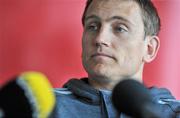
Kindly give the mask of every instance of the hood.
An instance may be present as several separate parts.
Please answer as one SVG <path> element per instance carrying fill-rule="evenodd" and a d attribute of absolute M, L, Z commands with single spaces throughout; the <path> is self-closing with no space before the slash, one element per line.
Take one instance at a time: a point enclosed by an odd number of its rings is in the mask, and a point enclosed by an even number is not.
<path fill-rule="evenodd" d="M 99 90 L 95 89 L 91 86 L 88 83 L 88 78 L 81 78 L 83 79 L 78 80 L 80 79 L 72 79 L 67 82 L 63 87 L 67 88 L 80 99 L 81 99 L 91 104 L 100 104 L 100 94 Z M 152 96 L 153 100 L 154 101 L 158 102 L 159 100 L 166 99 L 175 99 L 172 95 L 170 91 L 168 89 L 164 88 L 151 87 L 149 88 L 150 92 L 151 96 Z"/>
<path fill-rule="evenodd" d="M 100 95 L 99 91 L 95 89 L 91 86 L 88 83 L 88 78 L 84 78 L 82 79 L 72 79 L 67 82 L 63 87 L 67 88 L 80 99 L 82 99 L 82 100 L 87 102 L 91 104 L 98 104 L 96 105 L 100 104 Z"/>

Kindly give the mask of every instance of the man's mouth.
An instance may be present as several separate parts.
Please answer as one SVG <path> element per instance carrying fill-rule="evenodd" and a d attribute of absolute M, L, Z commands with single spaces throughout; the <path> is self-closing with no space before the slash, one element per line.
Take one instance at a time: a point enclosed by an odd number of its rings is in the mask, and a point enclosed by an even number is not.
<path fill-rule="evenodd" d="M 105 53 L 96 53 L 91 56 L 92 58 L 96 57 L 100 57 L 104 58 L 105 57 L 114 59 L 114 57 Z"/>

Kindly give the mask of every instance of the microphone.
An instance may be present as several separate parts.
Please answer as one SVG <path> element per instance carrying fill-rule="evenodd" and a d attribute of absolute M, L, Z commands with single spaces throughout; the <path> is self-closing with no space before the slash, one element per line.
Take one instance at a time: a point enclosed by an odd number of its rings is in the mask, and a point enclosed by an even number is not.
<path fill-rule="evenodd" d="M 157 107 L 155 103 L 153 103 L 152 98 L 149 91 L 145 86 L 138 82 L 132 79 L 126 79 L 117 84 L 113 90 L 112 95 L 112 101 L 115 107 L 118 111 L 120 113 L 122 112 L 130 116 L 137 118 L 161 118 L 162 114 L 160 113 L 160 109 Z"/>
<path fill-rule="evenodd" d="M 4 86 L 0 89 L 0 117 L 7 118 L 19 117 L 19 118 L 23 117 L 24 118 L 46 118 L 51 115 L 50 114 L 54 107 L 55 103 L 55 97 L 53 93 L 52 87 L 44 74 L 37 72 L 24 72 L 9 82 Z"/>

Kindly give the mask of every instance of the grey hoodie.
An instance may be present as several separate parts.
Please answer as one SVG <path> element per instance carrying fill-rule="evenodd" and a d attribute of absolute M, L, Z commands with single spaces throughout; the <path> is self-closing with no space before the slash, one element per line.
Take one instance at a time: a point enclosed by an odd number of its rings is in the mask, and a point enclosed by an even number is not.
<path fill-rule="evenodd" d="M 64 86 L 64 88 L 60 88 L 54 89 L 54 91 L 56 95 L 56 106 L 53 112 L 52 117 L 53 118 L 132 118 L 122 113 L 119 114 L 113 106 L 111 100 L 111 91 L 103 90 L 97 90 L 92 87 L 88 84 L 87 78 L 85 78 L 80 80 L 76 79 L 72 79 L 67 82 Z M 154 87 L 149 88 L 149 89 L 155 103 L 157 103 L 162 114 L 162 118 L 180 118 L 180 101 L 175 100 L 175 99 L 167 89 L 161 89 Z"/>

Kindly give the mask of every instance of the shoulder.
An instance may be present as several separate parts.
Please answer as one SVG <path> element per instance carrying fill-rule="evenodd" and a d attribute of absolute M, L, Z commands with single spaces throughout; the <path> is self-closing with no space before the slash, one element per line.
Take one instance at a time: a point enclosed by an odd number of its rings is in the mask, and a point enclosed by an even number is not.
<path fill-rule="evenodd" d="M 71 91 L 66 88 L 56 88 L 55 87 L 54 92 L 56 99 L 56 109 L 61 110 L 66 109 L 63 107 L 67 107 L 68 108 L 72 103 L 73 105 L 73 102 L 76 98 L 75 97 L 72 93 Z"/>
<path fill-rule="evenodd" d="M 162 98 L 158 100 L 158 103 L 162 105 L 166 105 L 166 106 L 170 107 L 171 110 L 176 113 L 179 113 L 180 116 L 180 100 L 172 99 L 171 99 Z"/>
<path fill-rule="evenodd" d="M 170 113 L 174 114 L 174 118 L 180 118 L 180 100 L 176 100 L 175 98 L 168 89 L 164 88 L 159 88 L 153 87 L 149 89 L 151 90 L 150 91 L 153 97 L 153 100 L 160 105 L 163 110 L 163 111 L 167 112 L 164 114 L 168 113 Z"/>
<path fill-rule="evenodd" d="M 56 99 L 56 104 L 69 104 L 69 102 L 73 100 L 74 98 L 75 100 L 75 96 L 74 95 L 69 89 L 65 88 L 55 88 L 53 91 L 55 95 Z"/>
<path fill-rule="evenodd" d="M 72 97 L 73 95 L 71 91 L 66 88 L 54 88 L 53 91 L 55 95 L 56 103 L 52 113 L 51 118 L 60 118 L 60 117 L 64 118 L 68 117 L 69 118 L 73 118 L 68 115 L 71 114 L 66 112 L 72 107 L 69 107 L 73 105 L 71 105 L 73 100 Z"/>
<path fill-rule="evenodd" d="M 69 90 L 67 89 L 69 88 L 54 88 L 53 91 L 54 92 L 56 96 L 61 95 L 71 95 L 73 93 Z"/>
<path fill-rule="evenodd" d="M 158 103 L 162 111 L 162 112 L 164 115 L 165 116 L 168 118 L 171 117 L 174 118 L 180 118 L 180 100 L 170 99 L 162 98 L 158 100 Z M 170 117 L 168 117 L 167 116 L 168 116 Z"/>
<path fill-rule="evenodd" d="M 69 104 L 69 102 L 75 99 L 75 95 L 67 88 L 54 88 L 53 91 L 55 95 L 56 99 L 56 103 L 59 104 Z"/>

